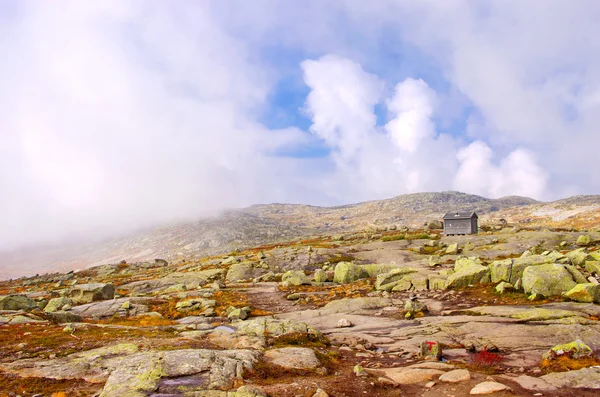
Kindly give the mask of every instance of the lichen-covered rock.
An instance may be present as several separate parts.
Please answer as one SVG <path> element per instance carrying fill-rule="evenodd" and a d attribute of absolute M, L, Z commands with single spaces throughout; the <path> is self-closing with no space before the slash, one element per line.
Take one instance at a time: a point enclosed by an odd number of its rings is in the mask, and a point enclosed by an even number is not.
<path fill-rule="evenodd" d="M 455 263 L 455 270 L 458 269 L 455 273 L 449 275 L 446 281 L 445 288 L 453 288 L 468 287 L 466 286 L 490 282 L 490 271 L 489 267 L 481 265 L 476 261 L 471 259 L 465 258 L 460 261 L 457 266 Z"/>
<path fill-rule="evenodd" d="M 311 285 L 311 280 L 307 277 L 303 271 L 289 271 L 284 273 L 282 277 L 282 285 L 287 286 Z"/>
<path fill-rule="evenodd" d="M 567 253 L 566 256 L 571 262 L 572 264 L 576 266 L 580 266 L 584 265 L 587 260 L 594 260 L 594 258 L 588 253 L 586 248 L 581 248 L 574 250 Z"/>
<path fill-rule="evenodd" d="M 565 264 L 564 266 L 571 275 L 573 279 L 576 283 L 587 283 L 587 280 L 585 276 L 574 266 Z"/>
<path fill-rule="evenodd" d="M 262 268 L 256 268 L 250 263 L 236 263 L 230 266 L 226 276 L 226 282 L 231 283 L 248 280 L 258 277 L 266 273 L 266 270 Z"/>
<path fill-rule="evenodd" d="M 286 347 L 284 348 L 272 349 L 265 352 L 264 359 L 269 362 L 287 369 L 315 369 L 321 365 L 313 350 L 309 348 L 295 347 Z"/>
<path fill-rule="evenodd" d="M 584 247 L 590 245 L 591 241 L 589 236 L 587 235 L 581 235 L 577 238 L 576 245 Z"/>
<path fill-rule="evenodd" d="M 404 276 L 401 280 L 401 282 L 409 282 L 411 285 L 410 289 L 418 291 L 428 290 L 428 275 L 421 273 L 412 273 Z M 391 290 L 396 290 L 397 284 L 396 286 Z"/>
<path fill-rule="evenodd" d="M 396 268 L 387 273 L 377 276 L 375 284 L 375 288 L 378 290 L 390 291 L 395 285 L 398 281 L 402 279 L 405 275 L 417 272 L 416 270 L 411 268 Z"/>
<path fill-rule="evenodd" d="M 4 296 L 0 296 L 0 310 L 23 310 L 27 311 L 32 310 L 38 308 L 37 303 L 32 299 L 24 295 L 8 295 Z"/>
<path fill-rule="evenodd" d="M 526 268 L 523 273 L 522 283 L 525 293 L 540 295 L 544 297 L 559 296 L 563 293 L 568 291 L 573 288 L 576 284 L 568 270 L 563 265 L 557 264 L 543 264 L 545 265 L 531 266 Z"/>
<path fill-rule="evenodd" d="M 542 356 L 543 359 L 548 360 L 553 360 L 563 356 L 576 359 L 593 356 L 593 350 L 588 346 L 580 340 L 576 340 L 576 341 L 564 344 L 558 345 L 553 347 Z"/>
<path fill-rule="evenodd" d="M 327 282 L 328 280 L 327 274 L 324 270 L 320 269 L 317 269 L 315 272 L 313 277 L 315 282 L 320 283 Z"/>
<path fill-rule="evenodd" d="M 421 357 L 426 358 L 434 358 L 437 360 L 441 360 L 442 354 L 442 348 L 439 342 L 435 341 L 422 341 L 420 347 L 421 353 Z"/>
<path fill-rule="evenodd" d="M 515 285 L 518 280 L 522 278 L 524 270 L 528 267 L 532 266 L 536 266 L 550 263 L 554 263 L 554 259 L 552 257 L 541 255 L 531 255 L 526 257 L 514 258 L 512 261 L 510 276 L 510 280 L 503 280 Z"/>
<path fill-rule="evenodd" d="M 443 290 L 445 287 L 446 282 L 448 276 L 436 274 L 430 274 L 428 277 L 428 285 L 430 290 Z"/>
<path fill-rule="evenodd" d="M 494 261 L 489 265 L 490 269 L 491 283 L 503 282 L 509 282 L 511 278 L 512 265 L 513 261 L 511 258 L 506 258 L 508 259 Z"/>
<path fill-rule="evenodd" d="M 99 301 L 113 299 L 115 292 L 115 287 L 111 284 L 94 283 L 90 284 L 85 284 L 77 285 L 69 291 L 69 297 L 77 304 L 84 304 Z"/>
<path fill-rule="evenodd" d="M 70 299 L 65 297 L 58 297 L 60 298 L 55 298 L 51 299 L 45 307 L 44 310 L 46 312 L 55 312 L 63 309 L 64 306 L 69 305 L 72 307 L 73 303 L 74 302 Z"/>
<path fill-rule="evenodd" d="M 598 275 L 600 275 L 600 261 L 586 261 L 585 264 L 585 270 L 591 273 L 595 273 Z"/>
<path fill-rule="evenodd" d="M 369 277 L 368 273 L 359 266 L 351 262 L 339 262 L 336 266 L 334 271 L 334 275 L 333 282 L 340 284 L 348 284 L 363 278 Z"/>
<path fill-rule="evenodd" d="M 541 377 L 544 381 L 558 388 L 567 388 L 565 387 L 580 389 L 578 388 L 589 389 L 600 389 L 600 367 L 591 367 L 589 368 L 583 368 L 579 370 L 575 370 L 564 372 L 550 373 Z"/>
<path fill-rule="evenodd" d="M 79 322 L 83 321 L 82 317 L 79 315 L 70 311 L 59 310 L 59 311 L 48 312 L 45 316 L 53 322 L 59 324 Z"/>
<path fill-rule="evenodd" d="M 502 294 L 503 293 L 508 290 L 513 290 L 514 288 L 515 287 L 511 284 L 503 281 L 496 286 L 495 291 Z"/>
<path fill-rule="evenodd" d="M 431 255 L 429 258 L 428 262 L 430 267 L 440 266 L 442 264 L 442 260 L 440 256 L 438 255 Z"/>
<path fill-rule="evenodd" d="M 267 317 L 262 317 L 241 322 L 235 324 L 235 328 L 237 328 L 237 332 L 241 334 L 262 336 L 267 335 L 274 336 L 278 336 L 298 333 L 303 334 L 309 334 L 319 338 L 322 334 L 315 329 L 309 326 L 305 323 L 291 320 L 280 320 Z"/>
<path fill-rule="evenodd" d="M 458 254 L 459 249 L 457 243 L 453 243 L 448 246 L 445 252 L 446 254 L 450 255 L 454 255 Z"/>
<path fill-rule="evenodd" d="M 176 306 L 176 310 L 180 312 L 199 311 L 203 311 L 210 308 L 214 308 L 216 305 L 216 300 L 211 300 L 200 298 L 193 298 L 177 302 Z"/>
<path fill-rule="evenodd" d="M 600 284 L 590 283 L 579 283 L 563 295 L 568 298 L 574 301 L 588 303 L 597 302 L 595 303 L 600 303 Z"/>
<path fill-rule="evenodd" d="M 384 307 L 393 306 L 393 303 L 390 299 L 377 297 L 362 297 L 360 298 L 346 298 L 332 301 L 327 304 L 321 309 L 325 314 L 330 313 L 340 313 L 355 314 L 366 313 L 372 310 L 380 309 Z"/>

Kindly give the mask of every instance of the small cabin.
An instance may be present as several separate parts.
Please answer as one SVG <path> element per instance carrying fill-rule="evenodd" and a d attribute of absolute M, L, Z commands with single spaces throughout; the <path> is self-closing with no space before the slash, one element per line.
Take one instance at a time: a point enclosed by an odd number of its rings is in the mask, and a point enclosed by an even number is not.
<path fill-rule="evenodd" d="M 478 215 L 474 212 L 461 212 L 457 211 L 444 214 L 443 220 L 444 234 L 447 235 L 457 235 L 478 234 Z"/>

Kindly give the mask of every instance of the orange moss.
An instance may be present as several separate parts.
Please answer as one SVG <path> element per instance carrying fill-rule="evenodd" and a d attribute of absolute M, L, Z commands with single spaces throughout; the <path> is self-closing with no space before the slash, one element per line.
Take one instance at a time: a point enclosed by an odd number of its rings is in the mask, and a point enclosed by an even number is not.
<path fill-rule="evenodd" d="M 53 397 L 86 397 L 95 395 L 103 386 L 100 384 L 89 383 L 79 379 L 75 380 L 59 380 L 43 378 L 22 378 L 16 375 L 3 372 L 0 371 L 0 397 L 5 397 L 14 396 L 15 394 L 27 396 L 36 394 L 49 395 Z"/>
<path fill-rule="evenodd" d="M 600 365 L 600 361 L 594 357 L 588 357 L 576 359 L 567 357 L 568 356 L 563 356 L 554 360 L 550 360 L 544 359 L 540 364 L 540 368 L 548 372 L 565 372 Z"/>

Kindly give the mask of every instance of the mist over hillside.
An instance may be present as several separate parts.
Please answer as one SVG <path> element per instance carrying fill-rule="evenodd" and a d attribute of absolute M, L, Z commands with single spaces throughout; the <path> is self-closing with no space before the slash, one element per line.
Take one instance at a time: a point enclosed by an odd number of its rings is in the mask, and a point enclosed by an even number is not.
<path fill-rule="evenodd" d="M 512 196 L 494 199 L 457 192 L 434 192 L 401 195 L 385 200 L 379 200 L 333 207 L 324 207 L 296 204 L 261 204 L 242 209 L 227 211 L 215 217 L 173 224 L 166 224 L 113 238 L 73 244 L 66 243 L 50 247 L 29 248 L 25 250 L 0 253 L 1 279 L 41 273 L 79 269 L 101 264 L 114 263 L 124 260 L 131 262 L 162 258 L 173 261 L 227 253 L 236 249 L 315 236 L 343 234 L 392 226 L 421 227 L 427 222 L 440 218 L 445 212 L 457 210 L 479 212 L 481 223 L 490 222 L 502 218 L 515 223 L 526 221 L 528 226 L 554 225 L 558 219 L 562 225 L 577 221 L 586 227 L 585 220 L 594 218 L 600 204 L 600 196 L 580 196 L 544 203 L 526 197 Z"/>

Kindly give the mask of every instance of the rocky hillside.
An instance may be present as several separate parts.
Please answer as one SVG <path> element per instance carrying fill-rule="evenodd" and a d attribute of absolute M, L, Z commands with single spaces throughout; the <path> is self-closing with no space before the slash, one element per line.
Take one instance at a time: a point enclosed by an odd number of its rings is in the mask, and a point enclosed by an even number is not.
<path fill-rule="evenodd" d="M 513 196 L 495 199 L 455 192 L 407 194 L 388 199 L 336 207 L 321 207 L 304 205 L 282 204 L 256 205 L 245 209 L 229 211 L 217 217 L 191 222 L 161 226 L 129 235 L 92 243 L 26 250 L 21 252 L 0 253 L 0 279 L 28 274 L 83 268 L 104 263 L 113 263 L 121 260 L 138 261 L 161 258 L 172 261 L 226 253 L 238 249 L 265 244 L 323 235 L 332 235 L 392 227 L 419 227 L 432 220 L 439 219 L 445 212 L 457 210 L 475 210 L 481 215 L 481 223 L 496 223 L 501 219 L 530 227 L 593 227 L 600 215 L 600 196 L 579 196 L 550 203 L 542 203 L 529 198 Z"/>
<path fill-rule="evenodd" d="M 349 232 L 336 237 L 326 235 L 308 240 L 258 246 L 227 255 L 172 262 L 161 260 L 103 265 L 75 272 L 61 272 L 0 282 L 0 397 L 93 397 L 322 397 L 397 396 L 464 397 L 475 395 L 510 396 L 590 397 L 599 395 L 600 378 L 600 232 L 523 228 L 517 224 L 501 223 L 475 236 L 443 236 L 438 228 L 396 228 L 371 232 Z"/>

